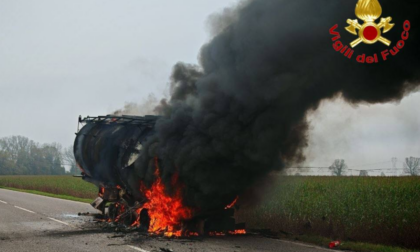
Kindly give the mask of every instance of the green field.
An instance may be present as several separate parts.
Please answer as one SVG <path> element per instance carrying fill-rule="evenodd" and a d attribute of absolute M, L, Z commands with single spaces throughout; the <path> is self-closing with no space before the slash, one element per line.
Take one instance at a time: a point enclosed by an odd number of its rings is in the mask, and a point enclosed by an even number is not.
<path fill-rule="evenodd" d="M 287 177 L 279 177 L 272 186 L 266 189 L 258 204 L 253 203 L 248 206 L 244 205 L 237 214 L 238 220 L 246 222 L 249 228 L 268 229 L 296 235 L 302 234 L 315 235 L 350 241 L 359 241 L 392 245 L 413 248 L 420 248 L 420 177 Z"/>
<path fill-rule="evenodd" d="M 84 181 L 80 178 L 75 178 L 71 176 L 0 176 L 0 187 L 20 189 L 41 192 L 40 194 L 51 196 L 55 196 L 60 198 L 64 198 L 89 202 L 97 197 L 98 189 L 92 184 L 88 183 Z"/>

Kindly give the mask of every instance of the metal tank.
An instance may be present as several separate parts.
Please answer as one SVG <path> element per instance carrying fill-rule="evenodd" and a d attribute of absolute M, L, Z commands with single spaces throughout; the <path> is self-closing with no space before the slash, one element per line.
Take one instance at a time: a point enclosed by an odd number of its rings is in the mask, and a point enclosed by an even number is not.
<path fill-rule="evenodd" d="M 129 181 L 131 173 L 134 167 L 134 162 L 139 156 L 142 150 L 144 142 L 149 138 L 155 134 L 154 126 L 159 116 L 122 116 L 106 115 L 108 116 L 89 117 L 83 118 L 79 117 L 79 125 L 83 126 L 76 134 L 76 138 L 74 144 L 74 154 L 78 166 L 82 171 L 82 175 L 83 179 L 96 185 L 100 188 L 111 188 L 120 187 L 131 193 L 135 193 L 139 189 L 130 188 Z"/>

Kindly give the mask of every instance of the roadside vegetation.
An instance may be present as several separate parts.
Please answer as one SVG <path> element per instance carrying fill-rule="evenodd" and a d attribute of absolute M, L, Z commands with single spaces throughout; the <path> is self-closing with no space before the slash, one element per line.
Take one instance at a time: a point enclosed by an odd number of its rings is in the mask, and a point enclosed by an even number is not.
<path fill-rule="evenodd" d="M 12 188 L 43 195 L 87 202 L 91 201 L 97 197 L 98 189 L 92 184 L 86 182 L 79 178 L 75 178 L 71 176 L 0 176 L 0 187 L 10 189 Z"/>
<path fill-rule="evenodd" d="M 409 249 L 402 248 L 394 246 L 390 246 L 379 244 L 365 243 L 361 242 L 349 241 L 341 241 L 341 245 L 333 249 L 340 250 L 356 252 L 419 252 L 419 250 Z M 288 239 L 292 239 L 296 241 L 313 244 L 323 247 L 326 247 L 331 241 L 331 239 L 324 237 L 316 236 L 302 235 L 298 235 L 300 236 L 288 237 L 283 236 L 283 238 Z"/>
<path fill-rule="evenodd" d="M 254 202 L 248 206 L 244 204 L 237 213 L 237 220 L 246 222 L 248 228 L 267 229 L 290 236 L 309 235 L 328 237 L 332 240 L 339 240 L 365 242 L 420 249 L 420 177 L 278 177 L 275 184 L 266 190 L 259 203 Z"/>

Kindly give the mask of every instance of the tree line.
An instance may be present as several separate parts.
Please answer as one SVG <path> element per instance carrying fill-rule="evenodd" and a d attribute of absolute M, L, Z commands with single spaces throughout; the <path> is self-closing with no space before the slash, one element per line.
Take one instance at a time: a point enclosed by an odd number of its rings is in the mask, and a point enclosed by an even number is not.
<path fill-rule="evenodd" d="M 403 171 L 406 175 L 413 176 L 419 176 L 420 174 L 420 158 L 412 157 L 407 157 L 404 162 L 403 165 Z M 346 175 L 346 174 L 348 167 L 344 160 L 342 159 L 338 159 L 333 162 L 333 163 L 329 168 L 333 176 L 342 176 Z M 360 172 L 359 176 L 368 176 L 368 170 L 360 170 Z M 382 176 L 386 175 L 382 172 L 381 176 Z"/>
<path fill-rule="evenodd" d="M 45 144 L 40 144 L 23 136 L 11 136 L 11 137 L 0 138 L 0 175 L 55 175 L 76 174 L 78 173 L 75 160 L 73 154 L 72 147 L 66 148 L 63 149 L 61 145 L 57 143 Z M 70 172 L 66 172 L 64 165 L 70 167 Z"/>
<path fill-rule="evenodd" d="M 381 172 L 380 176 L 386 176 L 386 174 L 382 171 L 387 170 L 391 170 L 395 174 L 393 176 L 398 176 L 395 172 L 399 169 L 396 167 L 397 159 L 395 157 L 391 159 L 393 168 L 373 169 L 358 170 L 354 169 L 350 169 L 344 159 L 338 159 L 334 160 L 332 164 L 327 167 L 289 167 L 289 169 L 317 169 L 321 172 L 326 168 L 330 171 L 332 176 L 347 176 L 349 171 L 358 171 L 360 176 L 364 177 L 366 176 L 370 176 L 369 171 L 377 171 Z M 403 162 L 403 168 L 401 176 L 420 176 L 420 158 L 414 157 L 407 157 Z M 298 172 L 293 175 L 296 176 L 302 176 L 302 174 Z"/>

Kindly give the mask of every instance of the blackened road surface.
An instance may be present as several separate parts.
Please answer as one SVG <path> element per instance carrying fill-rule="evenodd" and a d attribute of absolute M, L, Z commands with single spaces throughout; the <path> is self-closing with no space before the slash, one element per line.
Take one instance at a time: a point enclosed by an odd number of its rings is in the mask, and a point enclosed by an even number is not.
<path fill-rule="evenodd" d="M 313 246 L 266 238 L 255 235 L 200 238 L 192 239 L 180 239 L 154 238 L 139 234 L 135 232 L 127 235 L 123 235 L 103 230 L 100 226 L 92 222 L 92 217 L 78 217 L 77 212 L 92 212 L 92 207 L 88 204 L 24 193 L 0 189 L 0 252 L 73 252 L 86 251 L 99 252 L 103 251 L 156 252 L 166 251 L 161 249 L 170 249 L 175 252 L 239 252 L 243 251 L 252 252 L 272 252 L 276 251 L 289 252 L 333 251 Z"/>

